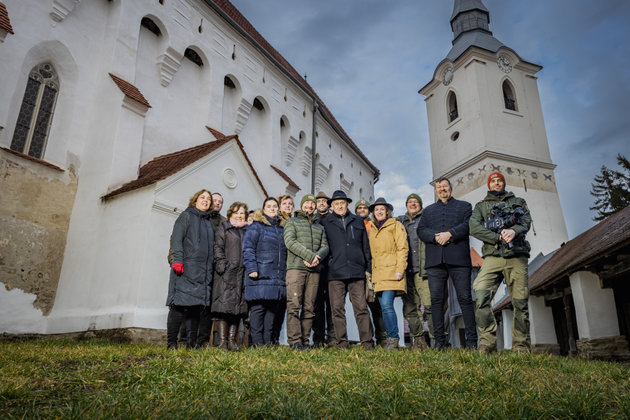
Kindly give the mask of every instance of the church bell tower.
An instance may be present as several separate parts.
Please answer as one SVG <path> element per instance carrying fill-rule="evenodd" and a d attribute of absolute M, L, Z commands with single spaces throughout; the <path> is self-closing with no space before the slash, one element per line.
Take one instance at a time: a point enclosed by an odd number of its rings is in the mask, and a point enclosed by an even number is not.
<path fill-rule="evenodd" d="M 481 0 L 455 0 L 450 23 L 454 36 L 451 50 L 438 65 L 430 82 L 420 89 L 419 93 L 425 96 L 427 110 L 434 180 L 444 175 L 451 180 L 455 197 L 475 204 L 487 194 L 487 177 L 494 171 L 501 171 L 505 176 L 508 189 L 527 201 L 535 224 L 527 237 L 532 247 L 531 257 L 535 257 L 540 252 L 546 254 L 558 248 L 568 237 L 556 186 L 553 163 L 551 159 L 538 90 L 536 73 L 543 67 L 524 60 L 513 50 L 496 39 L 489 27 L 490 13 Z"/>

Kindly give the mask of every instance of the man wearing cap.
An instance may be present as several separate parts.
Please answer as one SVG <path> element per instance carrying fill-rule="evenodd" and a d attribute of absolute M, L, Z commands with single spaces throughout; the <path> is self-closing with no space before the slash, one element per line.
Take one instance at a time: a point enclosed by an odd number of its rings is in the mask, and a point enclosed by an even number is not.
<path fill-rule="evenodd" d="M 483 242 L 482 253 L 484 262 L 473 285 L 476 297 L 476 319 L 480 334 L 480 343 L 479 350 L 485 353 L 496 351 L 496 332 L 497 326 L 492 309 L 491 303 L 500 282 L 504 277 L 513 306 L 512 351 L 527 352 L 530 348 L 530 337 L 528 303 L 529 294 L 528 283 L 528 262 L 530 246 L 525 238 L 532 221 L 526 201 L 505 190 L 506 183 L 504 175 L 499 172 L 492 172 L 487 181 L 489 191 L 484 199 L 476 204 L 470 220 L 470 234 Z M 486 221 L 492 220 L 497 224 L 491 213 L 497 205 L 509 210 L 520 209 L 520 213 L 497 233 L 486 227 Z"/>
<path fill-rule="evenodd" d="M 334 211 L 322 221 L 328 240 L 330 252 L 328 263 L 328 287 L 337 347 L 348 348 L 348 343 L 345 309 L 346 294 L 349 294 L 355 316 L 361 344 L 365 349 L 373 348 L 371 323 L 365 295 L 365 271 L 371 272 L 371 257 L 367 234 L 363 220 L 349 211 L 348 206 L 352 201 L 342 190 L 336 190 L 328 202 Z"/>
<path fill-rule="evenodd" d="M 321 266 L 319 278 L 319 285 L 315 305 L 315 315 L 312 326 L 313 330 L 313 340 L 314 346 L 319 347 L 335 341 L 335 334 L 333 326 L 330 304 L 328 293 L 327 270 L 327 263 L 325 260 Z M 315 222 L 321 225 L 323 220 L 329 215 L 330 211 L 328 202 L 329 198 L 322 190 L 315 196 L 317 213 L 315 215 Z"/>
<path fill-rule="evenodd" d="M 284 227 L 284 239 L 287 250 L 287 271 L 286 275 L 287 297 L 287 311 L 286 324 L 288 343 L 294 350 L 302 350 L 308 348 L 314 315 L 315 301 L 319 284 L 319 271 L 321 267 L 321 263 L 328 254 L 328 246 L 324 229 L 321 225 L 314 223 L 316 203 L 315 195 L 307 194 L 301 200 L 300 206 L 301 210 L 295 212 L 295 217 L 289 218 Z"/>
<path fill-rule="evenodd" d="M 420 238 L 426 245 L 426 253 L 425 264 L 429 283 L 435 343 L 434 348 L 443 349 L 447 347 L 447 342 L 444 325 L 444 300 L 447 281 L 450 276 L 454 286 L 459 304 L 461 308 L 465 327 L 465 347 L 470 348 L 477 348 L 477 334 L 471 288 L 471 265 L 469 238 L 469 221 L 472 211 L 472 207 L 470 203 L 452 198 L 452 189 L 450 181 L 443 177 L 436 180 L 435 185 L 435 193 L 439 200 L 433 204 L 424 209 L 417 231 Z"/>
<path fill-rule="evenodd" d="M 412 193 L 406 198 L 406 214 L 399 217 L 407 232 L 407 237 L 409 245 L 408 262 L 406 271 L 407 293 L 403 297 L 403 314 L 408 323 L 412 345 L 412 349 L 427 349 L 426 334 L 433 338 L 433 324 L 431 312 L 431 304 L 428 278 L 425 267 L 425 245 L 418 236 L 417 229 L 422 213 L 422 200 L 418 194 Z M 424 313 L 428 320 L 429 332 L 425 331 L 423 314 L 421 308 L 424 304 Z"/>
<path fill-rule="evenodd" d="M 374 335 L 376 340 L 376 344 L 383 347 L 387 341 L 387 335 L 380 304 L 377 299 L 374 290 L 374 286 L 371 280 L 371 273 L 366 272 L 366 296 L 367 304 L 370 310 L 374 331 Z M 367 234 L 369 235 L 370 227 L 372 226 L 370 222 L 369 211 L 370 203 L 362 198 L 355 204 L 355 214 L 363 219 Z"/>

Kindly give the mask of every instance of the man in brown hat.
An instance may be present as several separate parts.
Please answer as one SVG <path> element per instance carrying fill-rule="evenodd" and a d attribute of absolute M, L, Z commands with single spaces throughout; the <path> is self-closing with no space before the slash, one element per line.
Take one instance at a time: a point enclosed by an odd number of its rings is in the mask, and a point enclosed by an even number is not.
<path fill-rule="evenodd" d="M 342 190 L 336 190 L 328 202 L 334 211 L 322 221 L 329 243 L 330 256 L 328 262 L 328 287 L 337 347 L 344 348 L 349 347 L 345 311 L 346 294 L 349 294 L 353 309 L 361 343 L 365 349 L 373 349 L 373 335 L 369 312 L 366 301 L 365 288 L 365 271 L 371 271 L 371 257 L 367 234 L 363 220 L 349 211 L 348 206 L 351 201 Z"/>

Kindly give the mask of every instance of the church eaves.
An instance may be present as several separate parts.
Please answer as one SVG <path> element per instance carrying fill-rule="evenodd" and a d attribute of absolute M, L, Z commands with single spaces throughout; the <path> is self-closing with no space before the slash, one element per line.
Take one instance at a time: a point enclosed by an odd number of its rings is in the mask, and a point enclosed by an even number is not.
<path fill-rule="evenodd" d="M 266 197 L 267 193 L 259 177 L 247 155 L 242 144 L 236 135 L 231 135 L 196 146 L 165 155 L 160 156 L 153 159 L 141 167 L 139 173 L 138 178 L 125 184 L 119 188 L 101 197 L 101 201 L 106 201 L 120 194 L 148 186 L 156 183 L 176 173 L 233 140 L 237 143 L 252 172 Z M 211 132 L 219 132 L 208 127 Z"/>

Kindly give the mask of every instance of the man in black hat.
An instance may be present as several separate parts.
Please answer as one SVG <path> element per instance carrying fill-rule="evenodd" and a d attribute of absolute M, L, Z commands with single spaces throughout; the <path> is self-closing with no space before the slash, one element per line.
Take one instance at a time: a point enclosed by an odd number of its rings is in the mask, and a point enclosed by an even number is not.
<path fill-rule="evenodd" d="M 326 258 L 321 264 L 318 290 L 315 303 L 315 313 L 312 326 L 313 334 L 313 346 L 318 347 L 324 346 L 327 343 L 334 343 L 336 339 L 332 319 L 332 315 L 328 291 L 328 284 L 327 275 L 328 271 Z M 329 198 L 325 192 L 321 191 L 316 195 L 316 209 L 315 222 L 321 225 L 323 220 L 330 214 L 330 208 L 328 202 Z"/>
<path fill-rule="evenodd" d="M 328 287 L 337 346 L 343 348 L 348 347 L 348 343 L 345 309 L 346 294 L 349 293 L 362 346 L 367 349 L 373 348 L 373 333 L 365 293 L 365 271 L 371 272 L 371 257 L 367 234 L 363 220 L 349 211 L 348 206 L 351 201 L 342 190 L 337 190 L 327 202 L 332 208 L 333 212 L 322 221 L 328 239 L 330 252 L 328 263 Z"/>

